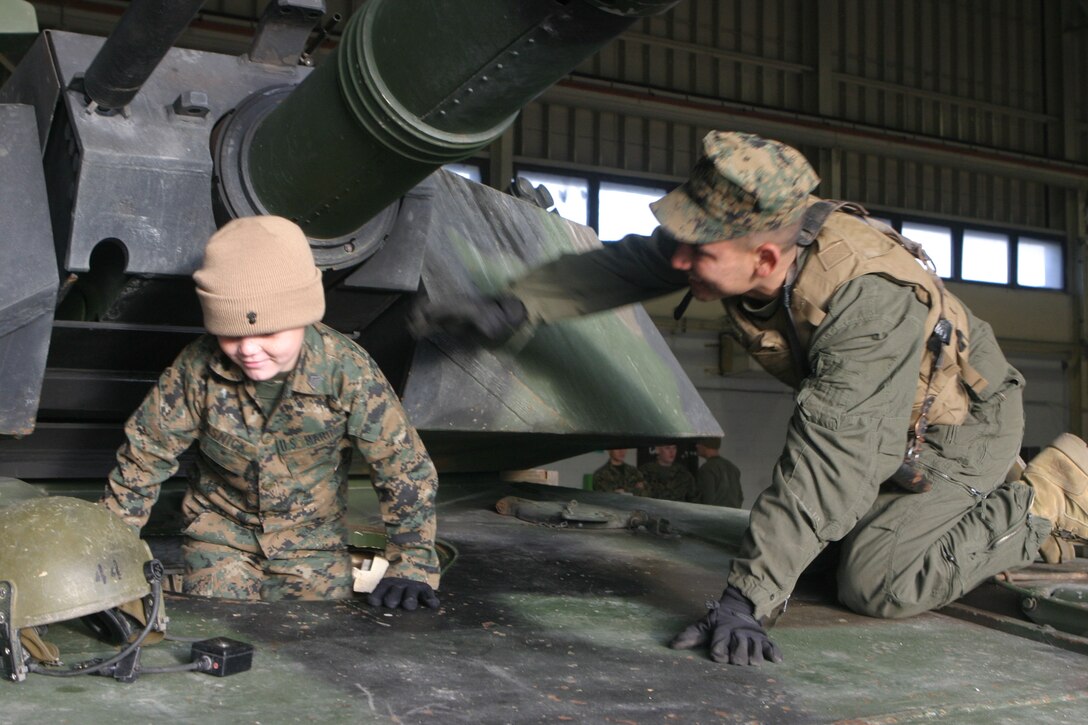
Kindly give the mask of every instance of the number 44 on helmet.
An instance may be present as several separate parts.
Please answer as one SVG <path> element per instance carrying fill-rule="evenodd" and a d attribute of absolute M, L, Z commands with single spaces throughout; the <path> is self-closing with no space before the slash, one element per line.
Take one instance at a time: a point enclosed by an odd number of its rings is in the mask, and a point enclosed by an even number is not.
<path fill-rule="evenodd" d="M 193 643 L 191 663 L 167 668 L 145 668 L 140 665 L 141 646 L 164 639 L 166 619 L 162 601 L 163 567 L 137 533 L 111 512 L 93 503 L 71 497 L 43 495 L 39 490 L 14 478 L 0 480 L 0 677 L 16 682 L 24 680 L 29 672 L 62 677 L 90 674 L 105 675 L 129 683 L 139 675 L 156 672 L 198 670 L 222 676 L 250 669 L 253 649 L 251 645 L 222 638 Z M 80 618 L 95 636 L 119 646 L 121 651 L 107 658 L 96 658 L 65 668 L 60 666 L 59 649 L 41 637 L 48 625 Z"/>

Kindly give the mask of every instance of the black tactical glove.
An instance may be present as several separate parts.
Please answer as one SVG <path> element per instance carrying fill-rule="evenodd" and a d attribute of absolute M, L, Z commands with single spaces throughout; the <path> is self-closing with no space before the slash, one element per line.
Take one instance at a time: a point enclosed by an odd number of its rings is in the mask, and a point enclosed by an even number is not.
<path fill-rule="evenodd" d="M 373 591 L 369 595 L 367 601 L 372 606 L 383 606 L 389 608 L 401 608 L 409 611 L 417 609 L 420 601 L 429 608 L 437 608 L 439 604 L 439 599 L 430 585 L 423 582 L 394 577 L 386 577 L 381 579 Z"/>
<path fill-rule="evenodd" d="M 457 338 L 468 338 L 477 343 L 497 345 L 510 339 L 527 320 L 527 311 L 521 300 L 510 294 L 501 294 L 493 297 L 475 297 L 439 304 L 428 301 L 417 305 L 410 314 L 408 323 L 411 334 L 418 339 L 429 337 L 437 333 L 444 333 Z"/>
<path fill-rule="evenodd" d="M 771 641 L 763 627 L 753 616 L 754 607 L 750 601 L 731 584 L 725 590 L 719 602 L 713 604 L 705 617 L 680 633 L 668 645 L 675 649 L 687 649 L 709 643 L 710 654 L 713 661 L 741 665 L 760 665 L 766 660 L 781 662 L 783 658 L 778 647 Z"/>

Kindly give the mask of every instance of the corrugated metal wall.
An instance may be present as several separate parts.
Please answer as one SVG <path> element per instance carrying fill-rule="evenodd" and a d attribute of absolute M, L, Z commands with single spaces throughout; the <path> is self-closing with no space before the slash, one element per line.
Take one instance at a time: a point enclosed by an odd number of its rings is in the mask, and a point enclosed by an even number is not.
<path fill-rule="evenodd" d="M 514 151 L 519 160 L 679 180 L 688 172 L 703 135 L 714 127 L 761 131 L 770 113 L 780 138 L 798 145 L 811 157 L 825 181 L 820 193 L 859 200 L 872 206 L 1059 231 L 1067 224 L 1060 185 L 1019 174 L 1016 165 L 1037 163 L 1046 158 L 1088 162 L 1088 75 L 1088 11 L 1082 2 L 1035 0 L 837 0 L 805 1 L 687 0 L 665 17 L 646 20 L 581 68 L 560 101 L 553 92 L 525 111 L 517 126 Z M 914 160 L 908 149 L 889 154 L 873 151 L 882 134 L 894 136 L 938 156 L 938 162 Z M 973 157 L 997 154 L 1009 169 L 972 171 Z M 812 140 L 814 124 L 834 133 L 834 144 Z"/>
<path fill-rule="evenodd" d="M 514 152 L 517 161 L 678 182 L 687 174 L 706 132 L 717 127 L 751 130 L 795 144 L 810 157 L 824 180 L 819 193 L 862 201 L 873 207 L 1063 232 L 1070 223 L 1065 191 L 1088 162 L 1088 1 L 1079 0 L 682 0 L 667 15 L 638 21 L 630 31 L 525 110 L 515 127 Z M 182 44 L 225 52 L 244 52 L 266 0 L 208 0 Z M 53 27 L 99 32 L 110 27 L 126 3 L 53 1 L 36 3 L 40 18 Z M 347 17 L 364 3 L 360 0 L 327 0 L 327 10 Z M 1047 160 L 1065 163 L 1057 180 Z M 480 5 L 464 0 L 467 13 Z"/>
<path fill-rule="evenodd" d="M 583 72 L 600 77 L 700 96 L 734 100 L 738 102 L 776 108 L 803 109 L 815 102 L 814 93 L 805 98 L 806 87 L 815 70 L 817 49 L 816 36 L 803 30 L 814 25 L 818 4 L 804 0 L 737 1 L 687 0 L 662 17 L 648 18 L 586 65 Z"/>
<path fill-rule="evenodd" d="M 1083 162 L 1088 162 L 1088 4 L 1081 0 L 1077 5 L 1077 10 L 1068 22 L 1067 36 L 1063 45 L 1067 50 L 1061 65 L 1068 70 L 1064 92 L 1070 108 L 1068 115 L 1070 127 L 1069 132 L 1070 158 Z"/>
<path fill-rule="evenodd" d="M 1052 132 L 1057 120 L 1046 108 L 1043 5 L 1039 0 L 966 0 L 930 2 L 869 2 L 865 0 L 839 0 L 842 23 L 835 49 L 833 109 L 840 118 L 880 127 L 1035 154 L 1045 154 L 1048 132 Z M 864 32 L 850 32 L 851 25 Z"/>

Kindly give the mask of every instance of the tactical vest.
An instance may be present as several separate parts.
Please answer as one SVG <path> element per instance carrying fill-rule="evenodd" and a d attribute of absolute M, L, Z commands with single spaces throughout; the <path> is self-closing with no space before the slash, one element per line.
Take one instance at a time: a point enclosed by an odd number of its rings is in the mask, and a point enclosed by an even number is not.
<path fill-rule="evenodd" d="M 830 300 L 844 284 L 863 275 L 874 274 L 912 289 L 918 300 L 930 309 L 923 329 L 925 348 L 919 363 L 919 380 L 912 410 L 911 427 L 920 442 L 926 423 L 961 425 L 969 410 L 968 387 L 979 394 L 988 384 L 968 363 L 969 341 L 968 315 L 961 302 L 944 289 L 940 278 L 921 263 L 929 260 L 918 244 L 906 239 L 885 224 L 869 217 L 861 206 L 819 200 L 805 213 L 797 266 L 788 279 L 781 306 L 769 320 L 757 319 L 744 310 L 740 298 L 728 298 L 722 301 L 734 335 L 760 365 L 778 379 L 797 390 L 808 373 L 807 361 L 812 334 L 826 317 Z"/>

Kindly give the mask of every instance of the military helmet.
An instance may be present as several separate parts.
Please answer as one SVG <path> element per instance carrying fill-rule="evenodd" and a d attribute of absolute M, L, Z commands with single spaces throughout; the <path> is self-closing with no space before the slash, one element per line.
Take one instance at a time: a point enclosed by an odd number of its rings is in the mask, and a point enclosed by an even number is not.
<path fill-rule="evenodd" d="M 150 586 L 144 574 L 144 565 L 153 559 L 149 548 L 123 520 L 103 507 L 76 498 L 47 496 L 29 499 L 0 508 L 0 586 L 6 581 L 9 586 L 11 626 L 20 629 L 81 617 L 139 599 L 150 593 Z"/>

